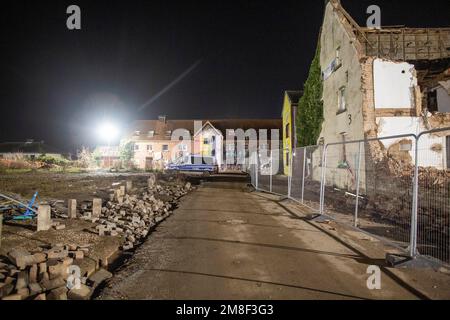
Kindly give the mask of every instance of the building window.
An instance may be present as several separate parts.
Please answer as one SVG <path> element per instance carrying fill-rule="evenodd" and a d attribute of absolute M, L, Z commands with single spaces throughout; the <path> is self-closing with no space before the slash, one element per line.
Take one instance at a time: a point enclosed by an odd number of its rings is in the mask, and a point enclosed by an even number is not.
<path fill-rule="evenodd" d="M 208 138 L 204 138 L 203 140 L 203 144 L 208 145 L 209 143 L 209 142 Z"/>
<path fill-rule="evenodd" d="M 338 92 L 338 113 L 340 113 L 346 111 L 346 107 L 345 92 L 345 87 L 341 87 Z"/>
<path fill-rule="evenodd" d="M 147 146 L 147 151 L 152 151 L 152 146 L 153 145 L 149 144 Z"/>
<path fill-rule="evenodd" d="M 137 144 L 134 145 L 134 150 L 139 150 L 139 145 Z"/>
<path fill-rule="evenodd" d="M 162 151 L 168 151 L 169 149 L 168 145 L 167 144 L 163 144 L 165 145 L 162 145 Z"/>
<path fill-rule="evenodd" d="M 285 127 L 285 133 L 286 139 L 290 138 L 290 135 L 289 124 L 286 124 Z"/>
<path fill-rule="evenodd" d="M 148 137 L 151 137 L 149 138 L 154 137 L 154 130 L 150 130 L 152 131 L 148 131 Z"/>
<path fill-rule="evenodd" d="M 438 111 L 437 94 L 437 90 L 433 90 L 428 92 L 427 97 L 428 111 L 431 112 L 436 112 Z"/>
<path fill-rule="evenodd" d="M 187 145 L 185 144 L 179 144 L 178 147 L 179 150 L 182 151 L 187 151 Z"/>

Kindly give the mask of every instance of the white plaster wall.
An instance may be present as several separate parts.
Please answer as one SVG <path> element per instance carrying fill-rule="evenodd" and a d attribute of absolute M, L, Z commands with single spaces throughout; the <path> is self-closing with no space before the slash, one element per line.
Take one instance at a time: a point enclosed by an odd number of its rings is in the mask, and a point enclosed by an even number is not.
<path fill-rule="evenodd" d="M 446 113 L 450 112 L 450 96 L 447 91 L 446 89 L 445 89 L 441 86 L 440 86 L 435 90 L 437 91 L 437 95 L 438 111 L 443 113 L 448 112 Z"/>
<path fill-rule="evenodd" d="M 445 137 L 441 137 L 425 134 L 420 137 L 419 144 L 418 162 L 419 166 L 432 166 L 440 169 L 444 169 L 446 165 L 445 152 Z M 378 127 L 378 138 L 396 135 L 407 134 L 411 133 L 417 135 L 421 132 L 426 131 L 426 128 L 424 127 L 422 118 L 418 117 L 380 117 L 376 119 Z M 380 140 L 386 149 L 404 138 Z M 415 161 L 415 138 L 405 138 L 412 140 L 412 147 L 409 152 L 413 161 Z M 439 153 L 430 149 L 435 144 L 441 144 L 442 149 Z"/>
<path fill-rule="evenodd" d="M 395 62 L 379 59 L 375 59 L 373 66 L 374 72 L 374 96 L 375 108 L 414 108 L 414 88 L 417 84 L 417 80 L 413 73 L 414 66 L 406 62 Z"/>

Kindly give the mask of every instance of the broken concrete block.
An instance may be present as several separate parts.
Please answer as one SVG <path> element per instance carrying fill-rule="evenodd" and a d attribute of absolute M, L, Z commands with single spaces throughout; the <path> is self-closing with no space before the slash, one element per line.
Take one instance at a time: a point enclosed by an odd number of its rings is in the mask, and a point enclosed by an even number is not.
<path fill-rule="evenodd" d="M 2 300 L 22 300 L 22 298 L 20 294 L 13 294 L 2 298 Z"/>
<path fill-rule="evenodd" d="M 76 219 L 77 217 L 77 200 L 75 199 L 69 199 L 68 202 L 68 218 L 71 219 Z"/>
<path fill-rule="evenodd" d="M 39 252 L 34 254 L 33 255 L 33 259 L 35 264 L 39 264 L 46 261 L 47 259 L 47 255 L 45 253 Z"/>
<path fill-rule="evenodd" d="M 59 277 L 64 277 L 66 274 L 67 270 L 67 266 L 63 265 L 65 264 L 59 263 L 61 264 L 52 265 L 48 267 L 48 271 L 50 280 L 55 279 Z"/>
<path fill-rule="evenodd" d="M 102 199 L 100 198 L 94 198 L 93 200 L 92 213 L 92 217 L 95 218 L 100 218 L 100 216 L 102 208 Z"/>
<path fill-rule="evenodd" d="M 20 269 L 24 269 L 28 266 L 33 264 L 34 263 L 34 259 L 32 255 L 26 250 L 22 248 L 16 248 L 8 252 L 8 257 L 12 263 L 13 263 Z"/>
<path fill-rule="evenodd" d="M 59 287 L 49 291 L 51 292 L 47 295 L 47 299 L 50 300 L 67 300 L 67 288 L 65 287 Z"/>
<path fill-rule="evenodd" d="M 84 284 L 79 284 L 81 285 L 77 288 L 75 287 L 69 290 L 68 294 L 67 294 L 69 299 L 74 300 L 86 300 L 90 298 L 92 292 L 91 288 L 87 286 Z"/>
<path fill-rule="evenodd" d="M 50 259 L 62 259 L 68 256 L 68 250 L 66 250 L 62 248 L 53 248 L 47 251 L 47 258 Z"/>
<path fill-rule="evenodd" d="M 38 295 L 33 299 L 36 300 L 46 300 L 46 294 L 44 293 L 42 293 Z"/>
<path fill-rule="evenodd" d="M 46 262 L 43 262 L 39 263 L 39 274 L 47 272 L 47 264 Z"/>
<path fill-rule="evenodd" d="M 132 182 L 131 180 L 127 180 L 126 183 L 126 191 L 129 192 L 132 190 Z"/>
<path fill-rule="evenodd" d="M 83 218 L 86 219 L 92 219 L 92 212 L 90 211 L 85 211 L 83 215 Z"/>
<path fill-rule="evenodd" d="M 42 287 L 37 283 L 30 283 L 28 286 L 29 290 L 29 293 L 31 296 L 39 294 L 42 292 Z"/>
<path fill-rule="evenodd" d="M 156 180 L 156 176 L 154 174 L 150 174 L 150 175 L 147 181 L 148 185 L 148 188 L 153 188 L 155 184 Z"/>
<path fill-rule="evenodd" d="M 35 283 L 37 282 L 38 272 L 38 266 L 37 264 L 33 264 L 30 268 L 29 273 L 29 282 L 31 283 Z"/>
<path fill-rule="evenodd" d="M 53 229 L 57 230 L 61 230 L 65 229 L 66 225 L 65 227 L 65 224 L 61 224 L 53 227 L 55 228 Z"/>
<path fill-rule="evenodd" d="M 27 286 L 26 288 L 22 288 L 17 290 L 16 293 L 17 294 L 19 294 L 21 296 L 21 300 L 25 300 L 30 294 L 30 292 Z"/>
<path fill-rule="evenodd" d="M 37 220 L 37 231 L 42 231 L 49 230 L 51 227 L 52 222 L 51 217 L 51 207 L 48 205 L 40 205 L 38 209 Z"/>
<path fill-rule="evenodd" d="M 15 286 L 11 283 L 0 283 L 0 298 L 2 298 L 9 295 L 13 291 L 14 287 Z"/>
<path fill-rule="evenodd" d="M 84 251 L 80 250 L 78 250 L 74 252 L 73 257 L 76 260 L 80 260 L 84 258 Z"/>
<path fill-rule="evenodd" d="M 44 281 L 48 281 L 50 278 L 48 272 L 41 272 L 43 273 L 39 273 L 38 276 L 38 280 L 41 284 Z"/>
<path fill-rule="evenodd" d="M 26 288 L 28 285 L 28 272 L 24 270 L 22 271 L 20 271 L 17 278 L 15 289 L 18 290 L 24 288 Z"/>
<path fill-rule="evenodd" d="M 67 267 L 73 264 L 74 259 L 70 257 L 65 257 L 62 261 L 63 265 Z"/>
<path fill-rule="evenodd" d="M 112 273 L 102 268 L 101 268 L 89 277 L 88 278 L 87 283 L 91 285 L 94 289 L 96 287 L 104 281 L 111 278 L 112 277 Z"/>
<path fill-rule="evenodd" d="M 66 285 L 66 281 L 61 277 L 53 279 L 41 281 L 40 285 L 44 288 L 45 291 L 52 290 L 56 288 L 65 286 Z"/>

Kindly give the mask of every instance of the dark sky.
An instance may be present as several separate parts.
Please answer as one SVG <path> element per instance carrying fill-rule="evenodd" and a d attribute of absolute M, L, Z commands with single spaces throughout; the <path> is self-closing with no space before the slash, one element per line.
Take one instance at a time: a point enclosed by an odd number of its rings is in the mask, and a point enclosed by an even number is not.
<path fill-rule="evenodd" d="M 215 0 L 203 1 L 186 0 L 182 1 L 111 1 L 89 0 L 25 1 L 16 0 L 2 3 L 0 32 L 1 56 L 1 116 L 0 141 L 16 141 L 33 138 L 68 151 L 81 144 L 89 145 L 99 142 L 94 132 L 98 123 L 108 120 L 124 126 L 134 119 L 150 119 L 164 113 L 170 118 L 269 118 L 280 117 L 283 91 L 287 89 L 300 89 L 305 80 L 315 47 L 323 15 L 324 1 L 219 1 Z M 367 5 L 378 4 L 382 10 L 382 24 L 433 27 L 450 26 L 450 0 L 430 0 L 414 3 L 410 1 L 343 0 L 343 5 L 361 25 L 365 23 Z M 66 27 L 66 9 L 71 3 L 81 6 L 82 30 L 70 32 Z M 196 67 L 180 81 L 143 110 L 139 108 L 195 63 Z"/>

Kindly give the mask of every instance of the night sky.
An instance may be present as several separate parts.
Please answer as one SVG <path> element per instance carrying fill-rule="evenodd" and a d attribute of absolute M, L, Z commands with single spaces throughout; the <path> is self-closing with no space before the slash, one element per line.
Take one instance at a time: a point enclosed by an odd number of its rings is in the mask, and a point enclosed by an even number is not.
<path fill-rule="evenodd" d="M 324 6 L 324 0 L 306 1 L 196 1 L 192 0 L 176 1 L 77 1 L 14 1 L 2 3 L 1 18 L 1 87 L 0 91 L 1 113 L 0 141 L 22 141 L 29 138 L 41 140 L 64 151 L 72 150 L 82 144 L 89 145 L 100 143 L 94 132 L 97 124 L 107 119 L 125 127 L 133 119 L 152 119 L 163 113 L 170 118 L 280 118 L 283 92 L 287 89 L 300 89 L 304 83 L 317 42 Z M 382 8 L 382 25 L 404 25 L 412 27 L 431 27 L 450 26 L 450 0 L 427 0 L 415 5 L 412 1 L 343 0 L 343 5 L 362 26 L 365 22 L 367 5 L 377 4 Z M 81 7 L 82 30 L 71 31 L 66 28 L 66 7 L 75 3 Z M 155 98 L 166 86 L 183 74 L 183 78 L 163 94 Z"/>

